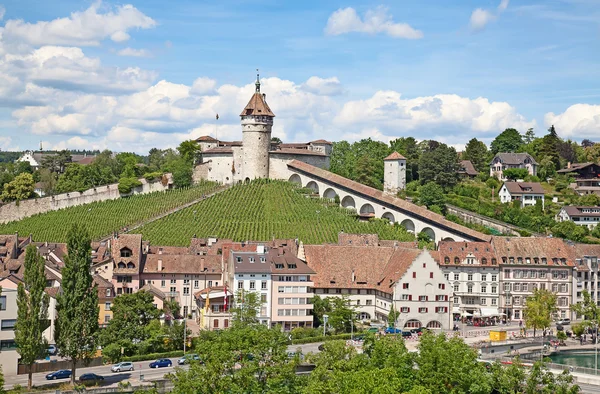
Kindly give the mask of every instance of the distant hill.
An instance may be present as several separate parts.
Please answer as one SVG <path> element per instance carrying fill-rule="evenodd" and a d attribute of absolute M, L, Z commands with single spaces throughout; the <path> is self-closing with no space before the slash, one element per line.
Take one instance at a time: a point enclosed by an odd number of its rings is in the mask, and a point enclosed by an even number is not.
<path fill-rule="evenodd" d="M 332 202 L 311 196 L 308 191 L 288 182 L 269 180 L 258 180 L 246 185 L 238 185 L 178 212 L 143 226 L 132 232 L 143 234 L 143 239 L 157 245 L 188 246 L 194 233 L 197 237 L 215 236 L 221 238 L 228 238 L 238 241 L 250 240 L 265 241 L 274 238 L 297 238 L 305 243 L 337 242 L 338 233 L 342 231 L 350 233 L 377 233 L 381 239 L 392 239 L 402 241 L 411 241 L 416 239 L 401 226 L 391 224 L 379 218 L 368 222 L 359 221 L 354 213 Z"/>

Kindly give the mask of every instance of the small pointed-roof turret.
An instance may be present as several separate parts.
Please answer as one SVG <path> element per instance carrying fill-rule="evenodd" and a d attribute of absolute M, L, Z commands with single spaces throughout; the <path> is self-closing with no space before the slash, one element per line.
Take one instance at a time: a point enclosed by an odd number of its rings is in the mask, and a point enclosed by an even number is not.
<path fill-rule="evenodd" d="M 260 116 L 275 117 L 275 114 L 271 110 L 266 101 L 266 94 L 260 94 L 260 82 L 259 75 L 257 72 L 257 79 L 255 83 L 256 88 L 255 92 L 246 106 L 240 115 L 241 116 Z"/>
<path fill-rule="evenodd" d="M 393 160 L 405 160 L 407 159 L 396 151 L 394 151 L 394 152 L 385 158 L 384 157 L 384 161 Z"/>

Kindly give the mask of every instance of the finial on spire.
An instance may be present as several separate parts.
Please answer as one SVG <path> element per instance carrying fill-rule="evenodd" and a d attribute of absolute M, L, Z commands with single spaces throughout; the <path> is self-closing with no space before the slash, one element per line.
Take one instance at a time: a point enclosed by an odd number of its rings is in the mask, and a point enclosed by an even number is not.
<path fill-rule="evenodd" d="M 255 85 L 256 87 L 256 92 L 259 93 L 260 93 L 260 84 L 259 73 L 259 69 L 256 69 L 257 73 L 257 77 Z"/>
<path fill-rule="evenodd" d="M 42 141 L 40 141 L 40 151 L 43 151 L 43 148 Z"/>

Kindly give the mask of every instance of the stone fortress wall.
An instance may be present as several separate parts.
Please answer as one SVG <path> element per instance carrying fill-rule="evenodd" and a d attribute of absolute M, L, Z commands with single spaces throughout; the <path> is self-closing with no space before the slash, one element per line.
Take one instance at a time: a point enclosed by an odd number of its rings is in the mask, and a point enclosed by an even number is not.
<path fill-rule="evenodd" d="M 83 192 L 73 192 L 9 203 L 0 206 L 0 223 L 6 223 L 12 221 L 20 220 L 27 217 L 46 212 L 96 202 L 117 199 L 122 196 L 119 192 L 118 187 L 118 183 L 114 183 L 89 189 Z M 142 185 L 133 189 L 132 194 L 144 194 L 159 191 L 168 190 L 172 184 L 171 174 L 165 174 L 164 179 L 150 182 L 143 178 L 139 179 Z"/>

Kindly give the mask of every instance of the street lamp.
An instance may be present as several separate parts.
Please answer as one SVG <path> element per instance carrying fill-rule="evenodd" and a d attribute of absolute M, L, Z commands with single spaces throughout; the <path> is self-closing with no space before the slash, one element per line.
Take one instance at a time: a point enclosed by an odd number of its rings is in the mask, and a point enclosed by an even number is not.
<path fill-rule="evenodd" d="M 326 332 L 326 328 L 329 316 L 326 314 L 324 314 L 323 317 L 323 336 L 325 336 Z"/>

